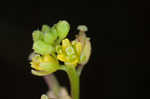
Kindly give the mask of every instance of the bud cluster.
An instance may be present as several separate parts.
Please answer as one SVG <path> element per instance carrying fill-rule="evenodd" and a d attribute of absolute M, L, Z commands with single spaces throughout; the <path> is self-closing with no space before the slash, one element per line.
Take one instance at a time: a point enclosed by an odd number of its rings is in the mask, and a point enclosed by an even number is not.
<path fill-rule="evenodd" d="M 75 99 L 79 99 L 79 77 L 84 66 L 88 61 L 91 53 L 91 46 L 90 39 L 86 36 L 85 32 L 88 30 L 86 26 L 82 25 L 77 28 L 79 30 L 79 34 L 77 35 L 75 40 L 71 41 L 67 38 L 66 38 L 68 34 L 70 29 L 70 25 L 69 24 L 67 21 L 63 20 L 64 21 L 60 21 L 56 24 L 55 24 L 51 27 L 47 25 L 43 25 L 41 30 L 35 30 L 32 35 L 33 37 L 33 53 L 30 57 L 32 61 L 30 62 L 32 70 L 31 69 L 32 74 L 36 75 L 37 76 L 46 76 L 55 72 L 58 70 L 64 70 L 68 75 L 70 80 L 71 86 L 71 90 L 72 98 Z M 53 79 L 49 80 L 47 80 L 51 83 L 53 83 L 53 85 L 58 87 L 59 88 L 53 88 L 51 89 L 55 89 L 50 92 L 51 94 L 52 92 L 54 97 L 55 95 L 58 99 L 71 99 L 71 98 L 68 94 L 65 96 L 63 96 L 63 94 L 59 96 L 53 93 L 65 93 L 60 90 L 59 86 L 56 82 L 55 85 L 52 81 L 56 81 L 55 82 L 57 81 Z M 48 96 L 44 95 L 40 98 L 43 99 L 49 99 Z M 63 64 L 61 63 L 60 62 L 60 61 L 64 63 Z M 56 89 L 61 91 L 58 91 L 56 91 Z M 65 92 L 66 94 L 67 93 L 66 91 Z"/>

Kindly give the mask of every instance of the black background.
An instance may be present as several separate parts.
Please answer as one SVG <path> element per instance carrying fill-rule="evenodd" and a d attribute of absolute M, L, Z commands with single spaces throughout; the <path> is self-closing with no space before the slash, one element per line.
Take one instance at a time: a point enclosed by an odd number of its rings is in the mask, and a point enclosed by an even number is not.
<path fill-rule="evenodd" d="M 28 59 L 28 55 L 32 52 L 32 31 L 36 29 L 40 29 L 42 24 L 46 24 L 51 25 L 55 23 L 59 20 L 67 20 L 71 25 L 71 29 L 70 33 L 68 37 L 72 37 L 77 33 L 76 28 L 78 24 L 84 24 L 88 26 L 89 30 L 86 34 L 91 37 L 92 47 L 92 53 L 91 58 L 89 62 L 86 66 L 81 77 L 81 99 L 149 99 L 150 97 L 150 57 L 150 35 L 149 37 L 150 29 L 150 2 L 146 1 L 109 0 L 89 1 L 77 1 L 73 0 L 67 1 L 62 0 L 36 1 L 5 1 L 4 3 L 0 3 L 0 45 L 0 64 L 2 76 L 1 81 L 2 82 L 1 93 L 6 99 L 40 99 L 41 94 L 45 93 L 47 91 L 47 87 L 42 78 L 31 75 L 30 71 L 30 67 Z M 68 78 L 64 81 L 66 74 L 62 72 L 58 72 L 57 74 L 62 85 L 68 85 Z"/>

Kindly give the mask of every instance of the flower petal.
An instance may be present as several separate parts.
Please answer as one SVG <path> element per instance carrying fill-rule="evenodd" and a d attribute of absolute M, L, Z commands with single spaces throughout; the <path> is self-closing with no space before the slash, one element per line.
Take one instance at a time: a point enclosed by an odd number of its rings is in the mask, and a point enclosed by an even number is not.
<path fill-rule="evenodd" d="M 57 64 L 57 63 L 56 59 L 48 54 L 46 55 L 44 55 L 43 60 L 43 62 L 50 62 L 56 64 Z"/>
<path fill-rule="evenodd" d="M 77 42 L 75 45 L 76 51 L 79 56 L 80 56 L 82 49 L 82 47 L 80 42 Z"/>
<path fill-rule="evenodd" d="M 67 61 L 64 55 L 63 54 L 59 54 L 57 57 L 59 60 L 64 62 Z"/>
<path fill-rule="evenodd" d="M 65 49 L 71 46 L 71 44 L 69 40 L 68 39 L 64 39 L 62 42 L 62 48 L 64 52 L 65 50 Z"/>
<path fill-rule="evenodd" d="M 38 76 L 44 76 L 49 74 L 49 72 L 40 71 L 32 70 L 31 69 L 32 74 Z"/>

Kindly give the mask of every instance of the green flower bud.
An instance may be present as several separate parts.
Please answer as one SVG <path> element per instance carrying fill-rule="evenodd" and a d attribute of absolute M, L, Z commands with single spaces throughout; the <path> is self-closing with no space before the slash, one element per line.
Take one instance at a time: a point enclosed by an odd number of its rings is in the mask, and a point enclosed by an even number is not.
<path fill-rule="evenodd" d="M 59 21 L 56 25 L 56 30 L 58 33 L 59 38 L 60 40 L 64 39 L 67 35 L 70 29 L 70 26 L 68 22 L 66 21 Z"/>
<path fill-rule="evenodd" d="M 57 37 L 58 36 L 53 33 L 45 33 L 44 36 L 44 42 L 48 43 L 49 44 L 53 44 L 55 41 Z"/>
<path fill-rule="evenodd" d="M 54 50 L 53 46 L 46 43 L 40 40 L 39 40 L 35 42 L 34 41 L 33 47 L 34 51 L 39 54 L 44 55 L 45 54 L 49 54 L 53 52 Z"/>
<path fill-rule="evenodd" d="M 48 53 L 47 55 L 39 56 L 41 55 L 36 55 L 36 56 L 32 58 L 31 67 L 35 70 L 30 71 L 33 72 L 31 73 L 38 76 L 42 76 L 50 74 L 57 71 L 59 69 L 59 65 L 58 62 L 54 57 L 49 55 Z"/>
<path fill-rule="evenodd" d="M 45 33 L 49 32 L 50 31 L 50 27 L 47 25 L 43 25 L 42 28 L 42 32 Z"/>
<path fill-rule="evenodd" d="M 57 32 L 54 26 L 51 28 L 49 26 L 45 25 L 42 26 L 42 31 L 44 35 L 44 42 L 47 42 L 45 43 L 51 44 L 55 43 L 55 41 L 57 38 L 58 33 Z"/>
<path fill-rule="evenodd" d="M 56 35 L 58 35 L 57 31 L 56 30 L 56 25 L 53 25 L 53 27 L 51 27 L 50 32 Z"/>
<path fill-rule="evenodd" d="M 33 37 L 34 42 L 35 41 L 42 40 L 44 35 L 43 34 L 41 31 L 37 30 L 35 30 L 32 35 Z"/>

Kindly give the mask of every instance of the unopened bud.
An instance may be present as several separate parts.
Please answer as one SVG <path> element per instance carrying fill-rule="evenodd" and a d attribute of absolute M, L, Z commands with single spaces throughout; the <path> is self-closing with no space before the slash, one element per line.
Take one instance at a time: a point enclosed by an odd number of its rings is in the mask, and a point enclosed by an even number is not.
<path fill-rule="evenodd" d="M 59 39 L 61 39 L 61 40 L 65 38 L 67 35 L 70 29 L 70 26 L 68 22 L 64 20 L 63 21 L 59 21 L 56 25 L 56 30 L 58 33 Z"/>
<path fill-rule="evenodd" d="M 33 47 L 34 51 L 39 54 L 44 55 L 45 54 L 49 54 L 53 52 L 54 50 L 53 46 L 50 45 L 40 40 L 39 40 L 35 42 L 34 41 Z"/>
<path fill-rule="evenodd" d="M 43 34 L 41 31 L 37 30 L 33 31 L 33 35 L 32 33 L 33 39 L 35 41 L 42 40 L 44 35 Z"/>

